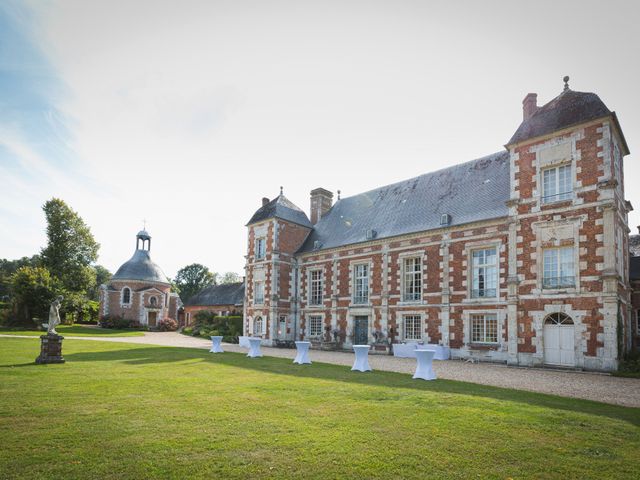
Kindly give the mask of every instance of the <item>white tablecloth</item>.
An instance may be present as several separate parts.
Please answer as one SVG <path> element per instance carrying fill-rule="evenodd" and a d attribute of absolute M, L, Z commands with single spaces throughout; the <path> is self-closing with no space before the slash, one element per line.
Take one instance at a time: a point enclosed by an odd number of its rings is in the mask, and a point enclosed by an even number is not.
<path fill-rule="evenodd" d="M 415 352 L 417 363 L 416 370 L 413 379 L 433 380 L 437 378 L 433 370 L 432 365 L 432 361 L 434 357 L 434 350 L 430 349 L 416 349 Z"/>
<path fill-rule="evenodd" d="M 408 358 L 416 358 L 415 351 L 416 348 L 432 350 L 435 350 L 434 359 L 437 360 L 448 360 L 450 357 L 450 352 L 449 347 L 447 347 L 435 344 L 430 344 L 420 345 L 416 343 L 406 343 L 404 344 L 393 344 L 393 348 L 394 356 Z"/>
<path fill-rule="evenodd" d="M 252 338 L 248 336 L 239 336 L 239 346 L 242 347 L 246 348 L 250 348 L 249 338 Z"/>
<path fill-rule="evenodd" d="M 221 345 L 221 344 L 223 337 L 221 336 L 211 336 L 212 344 L 212 346 L 210 350 L 210 353 L 224 353 L 224 351 Z"/>
<path fill-rule="evenodd" d="M 250 350 L 247 356 L 252 358 L 261 357 L 262 357 L 262 354 L 260 348 L 261 339 L 259 338 L 254 338 L 252 337 L 248 339 L 250 346 Z"/>
<path fill-rule="evenodd" d="M 311 342 L 305 341 L 296 341 L 295 343 L 297 350 L 297 354 L 293 362 L 299 364 L 310 364 L 312 363 L 308 357 L 308 353 L 310 348 Z"/>
<path fill-rule="evenodd" d="M 368 361 L 368 354 L 370 347 L 369 345 L 353 345 L 353 349 L 355 354 L 355 360 L 353 365 L 352 370 L 361 372 L 372 371 Z"/>

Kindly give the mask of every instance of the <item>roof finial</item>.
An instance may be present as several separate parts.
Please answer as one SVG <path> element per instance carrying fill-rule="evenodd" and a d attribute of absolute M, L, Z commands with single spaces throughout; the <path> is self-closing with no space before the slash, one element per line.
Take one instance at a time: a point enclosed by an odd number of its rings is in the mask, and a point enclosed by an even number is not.
<path fill-rule="evenodd" d="M 569 90 L 569 86 L 568 84 L 570 77 L 568 76 L 564 76 L 563 80 L 564 82 L 564 91 Z"/>
<path fill-rule="evenodd" d="M 337 200 L 341 200 L 340 199 L 341 192 L 338 188 L 337 193 Z"/>
<path fill-rule="evenodd" d="M 143 219 L 143 230 L 146 230 L 146 219 L 147 218 Z"/>
<path fill-rule="evenodd" d="M 280 186 L 280 195 L 283 195 L 283 186 Z"/>

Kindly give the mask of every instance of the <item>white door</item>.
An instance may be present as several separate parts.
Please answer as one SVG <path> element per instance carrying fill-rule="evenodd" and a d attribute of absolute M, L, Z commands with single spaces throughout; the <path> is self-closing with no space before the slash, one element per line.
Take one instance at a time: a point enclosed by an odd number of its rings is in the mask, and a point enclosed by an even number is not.
<path fill-rule="evenodd" d="M 561 313 L 551 315 L 545 320 L 544 331 L 544 353 L 545 363 L 554 365 L 571 366 L 575 366 L 574 339 L 574 324 L 570 317 Z"/>

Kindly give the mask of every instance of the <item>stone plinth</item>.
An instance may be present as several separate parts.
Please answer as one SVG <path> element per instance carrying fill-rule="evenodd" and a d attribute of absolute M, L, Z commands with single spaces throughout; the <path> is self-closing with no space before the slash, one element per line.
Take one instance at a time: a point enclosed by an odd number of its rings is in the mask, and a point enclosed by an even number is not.
<path fill-rule="evenodd" d="M 38 364 L 61 363 L 65 363 L 65 360 L 62 355 L 62 341 L 64 337 L 52 334 L 41 335 L 41 350 L 40 354 L 35 361 Z"/>

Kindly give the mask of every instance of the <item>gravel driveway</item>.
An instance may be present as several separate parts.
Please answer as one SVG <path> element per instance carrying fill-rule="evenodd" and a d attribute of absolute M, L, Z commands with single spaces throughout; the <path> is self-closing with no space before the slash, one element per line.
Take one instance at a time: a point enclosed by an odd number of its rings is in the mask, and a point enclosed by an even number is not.
<path fill-rule="evenodd" d="M 447 361 L 434 361 L 434 368 L 439 378 L 572 397 L 631 407 L 640 407 L 640 379 L 614 377 L 609 374 L 585 372 L 565 371 L 537 368 L 507 367 L 506 365 L 484 363 L 472 364 L 462 361 L 451 360 Z M 210 348 L 211 341 L 200 338 L 186 336 L 175 332 L 145 332 L 144 337 L 66 337 L 65 340 L 90 340 L 206 349 Z M 369 355 L 370 366 L 375 370 L 391 371 L 408 374 L 413 374 L 415 367 L 415 359 L 407 358 L 398 358 L 386 355 Z M 353 354 L 349 352 L 329 352 L 312 350 L 309 355 L 312 361 L 351 366 L 353 362 Z M 296 350 L 261 347 L 264 355 L 294 359 Z M 230 344 L 223 344 L 224 349 L 231 352 L 248 352 L 245 348 Z"/>

